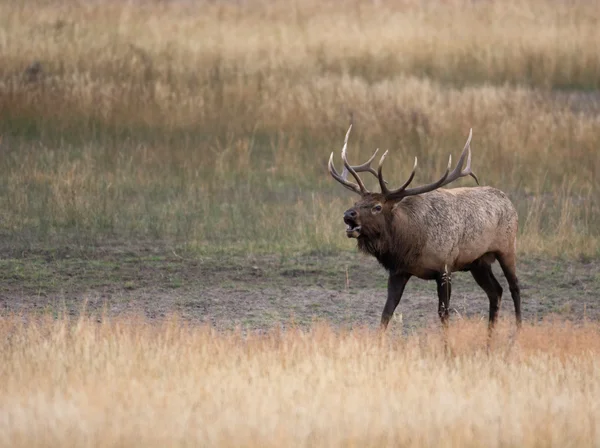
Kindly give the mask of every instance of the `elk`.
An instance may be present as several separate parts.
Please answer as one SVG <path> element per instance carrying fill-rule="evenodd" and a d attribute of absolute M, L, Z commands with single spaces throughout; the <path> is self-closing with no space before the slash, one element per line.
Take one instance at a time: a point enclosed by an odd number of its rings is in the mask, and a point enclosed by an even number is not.
<path fill-rule="evenodd" d="M 408 189 L 414 178 L 417 166 L 417 157 L 409 178 L 398 189 L 390 189 L 382 174 L 382 166 L 388 151 L 380 159 L 377 171 L 370 166 L 378 150 L 362 165 L 351 166 L 347 159 L 348 139 L 353 125 L 349 127 L 341 153 L 344 169 L 340 176 L 333 165 L 333 151 L 329 159 L 328 170 L 332 177 L 348 189 L 360 195 L 361 199 L 343 214 L 347 238 L 356 238 L 359 250 L 375 257 L 389 273 L 386 302 L 381 317 L 381 327 L 384 331 L 400 301 L 407 282 L 412 276 L 437 282 L 438 314 L 444 328 L 448 325 L 451 288 L 451 272 L 470 271 L 475 280 L 489 298 L 489 327 L 491 331 L 497 319 L 503 290 L 493 273 L 491 266 L 494 261 L 498 261 L 507 280 L 514 304 L 517 327 L 521 326 L 521 303 L 519 285 L 516 273 L 516 239 L 518 224 L 518 215 L 513 205 L 505 193 L 495 188 L 484 186 L 443 189 L 442 187 L 462 177 L 472 176 L 479 186 L 477 176 L 471 171 L 471 147 L 472 129 L 455 168 L 451 172 L 452 156 L 444 174 L 436 182 Z M 382 193 L 368 191 L 357 173 L 368 172 L 376 176 Z M 347 173 L 352 175 L 356 183 L 347 180 Z"/>

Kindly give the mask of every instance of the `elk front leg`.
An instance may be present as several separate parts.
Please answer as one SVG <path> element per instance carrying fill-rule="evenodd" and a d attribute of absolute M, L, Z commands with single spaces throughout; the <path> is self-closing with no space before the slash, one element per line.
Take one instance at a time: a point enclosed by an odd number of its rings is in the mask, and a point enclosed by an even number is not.
<path fill-rule="evenodd" d="M 401 299 L 406 284 L 412 275 L 409 274 L 402 273 L 400 274 L 390 274 L 388 281 L 388 294 L 386 303 L 384 307 L 381 319 L 381 328 L 385 331 L 393 314 Z"/>
<path fill-rule="evenodd" d="M 446 327 L 448 323 L 449 317 L 449 306 L 451 291 L 451 273 L 446 266 L 444 272 L 440 273 L 436 280 L 437 282 L 437 289 L 439 302 L 438 309 L 438 314 L 444 327 Z"/>

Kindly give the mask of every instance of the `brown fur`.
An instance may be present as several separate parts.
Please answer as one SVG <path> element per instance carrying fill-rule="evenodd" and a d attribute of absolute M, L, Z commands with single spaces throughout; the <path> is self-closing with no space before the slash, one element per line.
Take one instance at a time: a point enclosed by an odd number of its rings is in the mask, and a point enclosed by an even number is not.
<path fill-rule="evenodd" d="M 397 200 L 387 200 L 385 195 L 378 193 L 366 193 L 345 215 L 349 228 L 361 228 L 355 233 L 348 231 L 348 237 L 357 237 L 359 249 L 374 256 L 389 271 L 388 298 L 380 323 L 386 327 L 401 297 L 405 284 L 411 276 L 438 281 L 439 311 L 443 323 L 447 323 L 450 292 L 450 273 L 457 271 L 471 271 L 475 279 L 487 294 L 490 300 L 490 326 L 495 322 L 500 304 L 502 289 L 493 275 L 489 265 L 498 259 L 509 283 L 515 307 L 517 322 L 521 322 L 519 289 L 515 269 L 515 256 L 518 221 L 517 212 L 508 197 L 501 191 L 491 187 L 473 187 L 469 188 L 441 189 Z M 373 208 L 381 204 L 381 212 Z M 354 213 L 354 219 L 348 218 Z"/>

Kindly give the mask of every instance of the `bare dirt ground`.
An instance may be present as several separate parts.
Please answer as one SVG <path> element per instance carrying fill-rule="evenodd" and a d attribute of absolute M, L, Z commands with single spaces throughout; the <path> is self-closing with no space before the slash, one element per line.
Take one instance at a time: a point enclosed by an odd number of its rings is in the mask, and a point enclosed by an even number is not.
<path fill-rule="evenodd" d="M 168 248 L 152 244 L 130 246 L 113 244 L 104 247 L 78 248 L 12 250 L 5 245 L 0 262 L 0 312 L 68 313 L 75 316 L 85 308 L 87 312 L 112 314 L 139 313 L 158 319 L 175 312 L 190 321 L 211 323 L 219 328 L 263 329 L 292 322 L 306 326 L 316 319 L 323 319 L 340 326 L 363 325 L 376 327 L 386 298 L 386 273 L 373 259 L 353 252 L 338 254 L 247 256 L 182 254 Z M 539 320 L 551 315 L 559 315 L 570 320 L 600 319 L 600 260 L 536 259 L 521 256 L 518 267 L 522 289 L 525 320 Z M 435 283 L 413 278 L 409 283 L 392 325 L 406 332 L 421 326 L 437 323 Z M 454 320 L 466 316 L 487 319 L 488 301 L 469 273 L 455 273 L 453 279 L 452 312 Z M 501 316 L 513 319 L 513 304 L 505 281 L 496 263 L 494 270 L 505 291 Z"/>

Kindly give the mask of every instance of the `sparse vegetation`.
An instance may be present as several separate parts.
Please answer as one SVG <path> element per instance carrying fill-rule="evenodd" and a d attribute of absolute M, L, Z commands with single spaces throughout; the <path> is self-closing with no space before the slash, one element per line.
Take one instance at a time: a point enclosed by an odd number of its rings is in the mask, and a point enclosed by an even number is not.
<path fill-rule="evenodd" d="M 417 182 L 426 182 L 442 171 L 448 153 L 457 154 L 470 127 L 474 127 L 474 169 L 484 183 L 503 188 L 517 205 L 521 219 L 520 252 L 597 256 L 600 243 L 598 188 L 600 124 L 600 75 L 600 14 L 597 2 L 540 0 L 529 2 L 321 2 L 252 1 L 241 4 L 226 2 L 92 2 L 0 1 L 0 132 L 3 136 L 0 166 L 0 232 L 14 244 L 93 244 L 111 239 L 157 239 L 207 251 L 337 250 L 347 245 L 338 216 L 350 199 L 326 174 L 325 165 L 330 151 L 338 151 L 351 114 L 356 124 L 350 155 L 358 160 L 377 147 L 390 148 L 390 176 L 402 180 L 416 154 L 421 162 Z"/>

